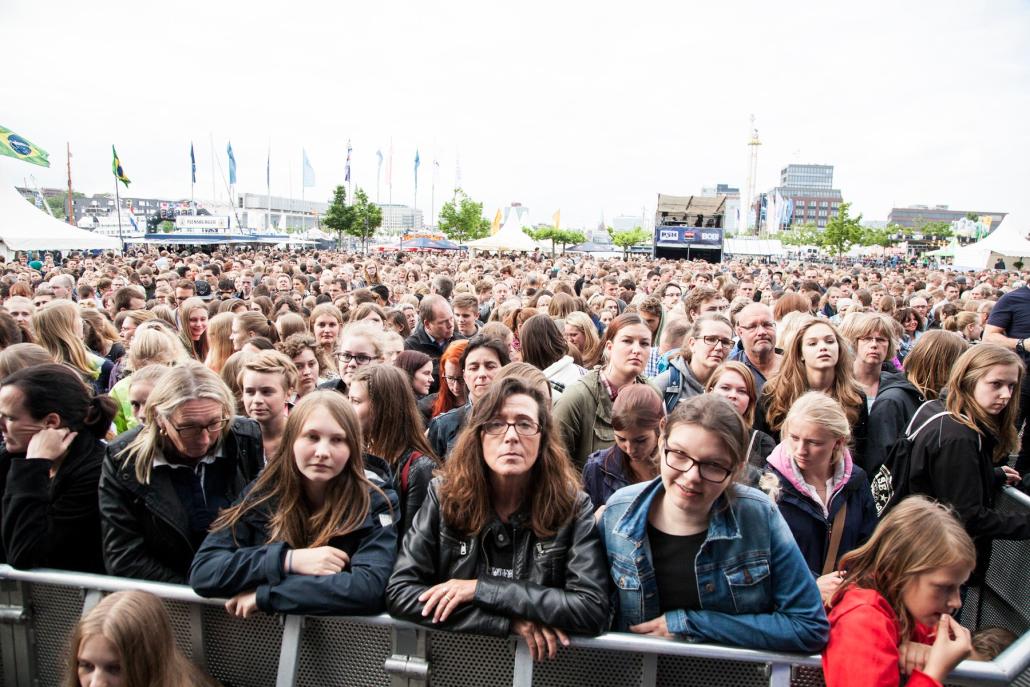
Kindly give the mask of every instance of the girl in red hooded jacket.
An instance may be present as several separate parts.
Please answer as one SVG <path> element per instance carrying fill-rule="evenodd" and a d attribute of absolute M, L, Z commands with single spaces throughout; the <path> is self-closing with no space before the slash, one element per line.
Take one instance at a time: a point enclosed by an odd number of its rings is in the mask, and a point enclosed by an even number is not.
<path fill-rule="evenodd" d="M 976 554 L 972 541 L 962 526 L 945 507 L 922 497 L 910 497 L 899 504 L 883 519 L 868 542 L 845 556 L 839 568 L 846 571 L 844 581 L 831 601 L 829 642 L 822 656 L 826 687 L 897 687 L 902 670 L 911 674 L 908 687 L 939 687 L 950 672 L 971 650 L 970 633 L 950 615 L 961 607 L 960 590 L 975 566 Z"/>

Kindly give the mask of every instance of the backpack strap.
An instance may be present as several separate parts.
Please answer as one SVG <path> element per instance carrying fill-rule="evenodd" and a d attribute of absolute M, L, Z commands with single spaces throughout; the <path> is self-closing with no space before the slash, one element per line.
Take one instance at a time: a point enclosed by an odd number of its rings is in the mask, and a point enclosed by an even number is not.
<path fill-rule="evenodd" d="M 831 528 L 831 537 L 829 547 L 822 571 L 823 576 L 828 574 L 834 570 L 842 536 L 846 516 L 847 506 L 846 500 L 835 516 Z"/>
<path fill-rule="evenodd" d="M 408 490 L 410 470 L 414 460 L 422 455 L 420 452 L 410 449 L 407 457 L 400 472 L 400 478 L 402 493 L 406 494 Z"/>
<path fill-rule="evenodd" d="M 928 425 L 936 419 L 952 414 L 948 411 L 943 411 L 932 416 L 923 423 L 920 426 L 915 432 L 906 435 L 907 440 L 913 441 L 920 432 Z"/>
<path fill-rule="evenodd" d="M 750 438 L 747 450 L 745 453 L 745 462 L 749 462 L 752 451 L 756 441 L 758 430 L 752 429 Z"/>
<path fill-rule="evenodd" d="M 911 433 L 913 425 L 921 410 L 926 407 L 934 401 L 925 401 L 920 405 L 914 413 L 906 429 L 905 434 L 906 437 Z"/>
<path fill-rule="evenodd" d="M 682 384 L 682 374 L 676 366 L 670 365 L 670 385 L 665 389 L 664 399 L 665 411 L 670 414 L 677 404 Z"/>

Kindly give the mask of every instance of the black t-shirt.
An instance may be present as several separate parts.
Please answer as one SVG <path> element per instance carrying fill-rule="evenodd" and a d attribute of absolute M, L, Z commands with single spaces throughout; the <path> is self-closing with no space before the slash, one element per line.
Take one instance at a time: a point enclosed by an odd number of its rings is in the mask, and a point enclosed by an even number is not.
<path fill-rule="evenodd" d="M 1003 329 L 1008 337 L 1018 339 L 1030 338 L 1030 287 L 1024 286 L 1003 295 L 995 305 L 986 323 Z"/>
<path fill-rule="evenodd" d="M 706 537 L 707 532 L 684 536 L 666 534 L 648 523 L 647 534 L 653 558 L 657 585 L 660 609 L 662 613 L 672 610 L 700 610 L 700 605 L 697 584 L 695 563 L 696 557 Z"/>
<path fill-rule="evenodd" d="M 513 563 L 513 527 L 509 524 L 491 526 L 484 538 L 483 544 L 487 558 L 486 575 L 510 580 L 514 578 Z"/>

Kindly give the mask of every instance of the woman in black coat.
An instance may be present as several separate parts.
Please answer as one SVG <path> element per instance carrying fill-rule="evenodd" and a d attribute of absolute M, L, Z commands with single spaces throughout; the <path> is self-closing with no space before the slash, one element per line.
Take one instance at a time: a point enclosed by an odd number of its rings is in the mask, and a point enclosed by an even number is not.
<path fill-rule="evenodd" d="M 233 417 L 234 403 L 229 390 L 217 375 L 199 363 L 189 362 L 171 369 L 157 382 L 146 403 L 143 425 L 121 435 L 108 447 L 100 483 L 100 505 L 106 569 L 112 575 L 180 584 L 185 583 L 191 561 L 220 510 L 231 505 L 263 467 L 263 448 L 259 426 L 253 420 Z"/>
<path fill-rule="evenodd" d="M 589 497 L 577 487 L 579 482 L 550 415 L 550 402 L 538 389 L 515 377 L 497 380 L 473 408 L 468 426 L 463 430 L 439 480 L 435 480 L 405 539 L 387 590 L 387 605 L 393 616 L 446 630 L 505 636 L 514 632 L 525 639 L 534 658 L 555 657 L 559 644 L 567 644 L 566 633 L 596 635 L 606 627 L 608 616 L 606 562 Z"/>
<path fill-rule="evenodd" d="M 97 493 L 105 445 L 102 440 L 115 414 L 116 402 L 108 396 L 94 397 L 78 375 L 66 365 L 45 364 L 22 369 L 4 379 L 0 388 L 0 425 L 6 444 L 0 456 L 6 475 L 2 506 L 3 510 L 2 531 L 6 561 L 14 567 L 25 569 L 41 567 L 104 573 Z"/>

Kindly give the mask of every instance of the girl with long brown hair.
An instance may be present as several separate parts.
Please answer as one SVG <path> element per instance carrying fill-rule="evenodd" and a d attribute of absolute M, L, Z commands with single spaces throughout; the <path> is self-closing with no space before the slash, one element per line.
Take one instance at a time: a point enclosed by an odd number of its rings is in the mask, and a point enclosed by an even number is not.
<path fill-rule="evenodd" d="M 781 440 L 780 431 L 791 406 L 801 395 L 810 390 L 821 391 L 838 401 L 844 409 L 851 425 L 854 443 L 852 455 L 856 463 L 865 468 L 865 446 L 868 427 L 868 410 L 865 395 L 854 379 L 853 368 L 853 355 L 847 342 L 833 325 L 824 320 L 813 317 L 806 317 L 784 351 L 784 357 L 777 374 L 768 380 L 764 386 L 756 411 L 755 427 L 771 436 L 778 444 Z"/>
<path fill-rule="evenodd" d="M 408 531 L 387 589 L 388 610 L 397 617 L 447 630 L 505 636 L 512 631 L 525 639 L 534 658 L 556 655 L 558 644 L 567 645 L 566 631 L 596 636 L 607 624 L 608 602 L 604 557 L 589 498 L 583 492 L 549 411 L 550 402 L 539 390 L 515 377 L 497 380 L 473 407 L 471 418 Z"/>
<path fill-rule="evenodd" d="M 209 597 L 231 597 L 225 607 L 230 614 L 246 617 L 255 611 L 319 615 L 368 614 L 382 611 L 384 587 L 393 565 L 397 540 L 393 491 L 385 492 L 366 478 L 360 424 L 348 401 L 333 391 L 315 391 L 302 398 L 289 417 L 279 451 L 235 505 L 221 514 L 194 558 L 188 579 L 197 594 Z"/>
<path fill-rule="evenodd" d="M 393 486 L 398 495 L 400 503 L 400 532 L 406 532 L 424 499 L 434 472 L 439 464 L 427 440 L 407 375 L 401 369 L 387 365 L 374 365 L 361 368 L 355 373 L 348 391 L 348 398 L 360 422 L 366 451 L 384 460 L 390 465 L 394 479 Z"/>
<path fill-rule="evenodd" d="M 192 297 L 184 301 L 180 306 L 177 313 L 178 324 L 182 339 L 193 358 L 201 362 L 205 361 L 209 349 L 207 331 L 209 314 L 206 302 L 198 297 Z"/>
<path fill-rule="evenodd" d="M 57 362 L 67 364 L 80 373 L 85 381 L 93 387 L 95 393 L 104 393 L 109 385 L 109 376 L 114 363 L 89 351 L 83 342 L 83 322 L 80 310 L 71 301 L 55 300 L 35 310 L 32 315 L 32 327 L 37 339 L 51 354 Z"/>

